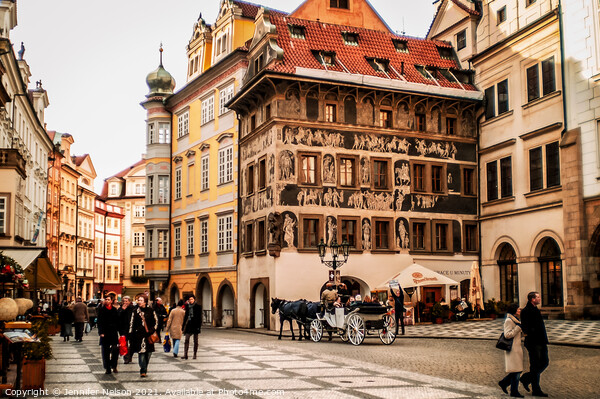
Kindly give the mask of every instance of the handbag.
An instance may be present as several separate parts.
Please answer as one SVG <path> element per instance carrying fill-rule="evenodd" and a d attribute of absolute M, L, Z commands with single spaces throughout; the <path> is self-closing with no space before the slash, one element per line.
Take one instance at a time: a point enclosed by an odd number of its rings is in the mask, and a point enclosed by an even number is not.
<path fill-rule="evenodd" d="M 127 355 L 128 352 L 127 345 L 126 337 L 122 335 L 122 336 L 119 337 L 119 353 L 122 357 L 123 356 Z"/>
<path fill-rule="evenodd" d="M 148 341 L 150 344 L 154 344 L 160 341 L 160 339 L 156 331 L 151 334 L 151 335 L 147 337 Z M 140 314 L 142 321 L 143 324 L 147 334 L 149 331 L 146 324 L 145 319 L 143 312 L 138 313 Z"/>
<path fill-rule="evenodd" d="M 164 337 L 163 344 L 164 352 L 168 353 L 171 349 L 171 343 L 170 338 L 168 334 L 165 334 L 165 339 Z"/>
<path fill-rule="evenodd" d="M 504 333 L 502 333 L 498 340 L 496 344 L 496 348 L 506 351 L 510 351 L 512 350 L 513 340 L 512 338 L 509 339 L 504 336 Z"/>

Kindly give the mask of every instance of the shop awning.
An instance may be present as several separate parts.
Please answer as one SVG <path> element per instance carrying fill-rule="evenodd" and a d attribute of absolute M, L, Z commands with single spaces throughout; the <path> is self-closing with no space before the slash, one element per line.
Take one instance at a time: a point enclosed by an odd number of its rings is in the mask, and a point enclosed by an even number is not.
<path fill-rule="evenodd" d="M 35 248 L 0 248 L 4 255 L 12 258 L 23 268 L 25 277 L 28 281 L 31 288 L 44 289 L 61 289 L 61 281 L 45 254 L 45 249 Z M 37 265 L 37 286 L 35 286 L 35 273 Z"/>

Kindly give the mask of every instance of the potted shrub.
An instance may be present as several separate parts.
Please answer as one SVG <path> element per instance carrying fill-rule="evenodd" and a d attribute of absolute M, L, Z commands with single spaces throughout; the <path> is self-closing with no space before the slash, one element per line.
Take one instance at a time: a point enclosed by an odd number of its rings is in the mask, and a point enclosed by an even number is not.
<path fill-rule="evenodd" d="M 449 305 L 442 305 L 442 318 L 444 322 L 452 321 L 451 320 L 451 315 L 452 313 Z"/>
<path fill-rule="evenodd" d="M 485 311 L 490 318 L 495 319 L 498 317 L 497 303 L 494 298 L 488 300 L 485 304 Z"/>
<path fill-rule="evenodd" d="M 35 320 L 32 324 L 31 330 L 40 342 L 23 343 L 23 354 L 24 356 L 22 374 L 22 389 L 44 389 L 45 374 L 46 368 L 46 359 L 51 359 L 53 356 L 48 333 L 48 329 L 51 323 L 51 319 L 47 318 Z"/>
<path fill-rule="evenodd" d="M 443 322 L 443 307 L 441 303 L 439 302 L 435 302 L 433 306 L 431 311 L 432 321 L 433 321 L 437 324 L 442 324 Z"/>

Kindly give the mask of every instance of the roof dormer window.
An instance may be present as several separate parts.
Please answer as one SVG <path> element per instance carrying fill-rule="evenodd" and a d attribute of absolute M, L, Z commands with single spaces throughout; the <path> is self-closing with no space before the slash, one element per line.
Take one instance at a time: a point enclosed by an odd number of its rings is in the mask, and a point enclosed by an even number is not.
<path fill-rule="evenodd" d="M 393 39 L 392 40 L 395 47 L 398 52 L 408 53 L 409 52 L 408 48 L 408 44 L 407 40 Z"/>
<path fill-rule="evenodd" d="M 335 65 L 335 53 L 333 52 L 317 51 L 313 51 L 314 56 L 321 65 L 327 66 L 331 66 Z"/>
<path fill-rule="evenodd" d="M 303 26 L 295 25 L 289 25 L 290 34 L 292 38 L 300 39 L 304 39 L 306 38 L 305 33 L 305 29 Z"/>
<path fill-rule="evenodd" d="M 348 45 L 358 46 L 358 33 L 344 32 L 342 34 L 344 41 L 345 44 Z"/>
<path fill-rule="evenodd" d="M 389 60 L 385 59 L 373 58 L 367 58 L 367 61 L 372 67 L 376 72 L 380 72 L 387 73 L 389 65 Z"/>
<path fill-rule="evenodd" d="M 349 0 L 330 0 L 330 8 L 347 9 L 349 9 Z"/>
<path fill-rule="evenodd" d="M 446 59 L 453 59 L 453 52 L 451 48 L 450 47 L 446 47 L 436 46 L 441 58 Z"/>
<path fill-rule="evenodd" d="M 432 79 L 432 77 L 426 69 L 425 66 L 419 65 L 415 65 L 416 70 L 425 78 L 428 79 Z"/>

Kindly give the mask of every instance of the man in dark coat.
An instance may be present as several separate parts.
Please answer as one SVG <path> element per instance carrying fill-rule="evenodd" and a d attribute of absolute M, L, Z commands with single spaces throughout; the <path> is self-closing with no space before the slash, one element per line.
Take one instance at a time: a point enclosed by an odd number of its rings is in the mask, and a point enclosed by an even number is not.
<path fill-rule="evenodd" d="M 401 326 L 402 335 L 405 335 L 404 314 L 404 297 L 402 287 L 398 286 L 399 294 L 397 295 L 394 290 L 394 289 L 390 287 L 390 292 L 394 300 L 395 320 L 396 326 L 395 331 L 395 335 L 398 335 L 399 326 Z"/>
<path fill-rule="evenodd" d="M 153 309 L 158 319 L 158 327 L 156 332 L 161 340 L 162 342 L 162 338 L 160 333 L 162 330 L 168 315 L 167 311 L 165 307 L 162 303 L 162 299 L 158 296 L 154 302 Z"/>
<path fill-rule="evenodd" d="M 529 353 L 530 371 L 523 374 L 520 380 L 527 392 L 531 391 L 529 387 L 531 383 L 533 396 L 544 397 L 549 396 L 542 391 L 539 384 L 541 374 L 547 367 L 549 363 L 548 352 L 548 340 L 545 325 L 540 311 L 537 307 L 541 302 L 541 298 L 539 292 L 530 292 L 528 295 L 528 302 L 521 312 L 521 327 L 525 337 L 524 343 Z"/>
<path fill-rule="evenodd" d="M 128 353 L 124 357 L 124 364 L 128 364 L 132 362 L 132 354 L 129 347 L 129 340 L 128 333 L 130 325 L 131 315 L 134 307 L 129 296 L 124 296 L 122 300 L 122 305 L 119 311 L 119 332 L 120 336 L 125 336 L 127 341 Z"/>
<path fill-rule="evenodd" d="M 196 359 L 198 347 L 198 335 L 201 331 L 202 317 L 202 307 L 195 300 L 195 296 L 191 295 L 188 299 L 185 309 L 184 323 L 182 329 L 185 336 L 184 353 L 182 359 L 186 360 L 188 359 L 189 341 L 192 334 L 194 338 L 194 346 L 193 359 Z"/>
<path fill-rule="evenodd" d="M 76 300 L 76 304 L 74 305 L 72 310 L 74 315 L 75 335 L 75 342 L 82 342 L 83 335 L 84 331 L 84 327 L 85 323 L 89 321 L 88 307 L 82 302 L 82 298 L 78 297 Z"/>
<path fill-rule="evenodd" d="M 98 309 L 97 322 L 98 331 L 101 341 L 103 365 L 106 371 L 105 374 L 111 374 L 111 371 L 117 373 L 117 367 L 119 352 L 118 344 L 119 330 L 119 315 L 117 309 L 113 306 L 113 299 L 111 296 L 107 296 L 102 307 Z"/>

